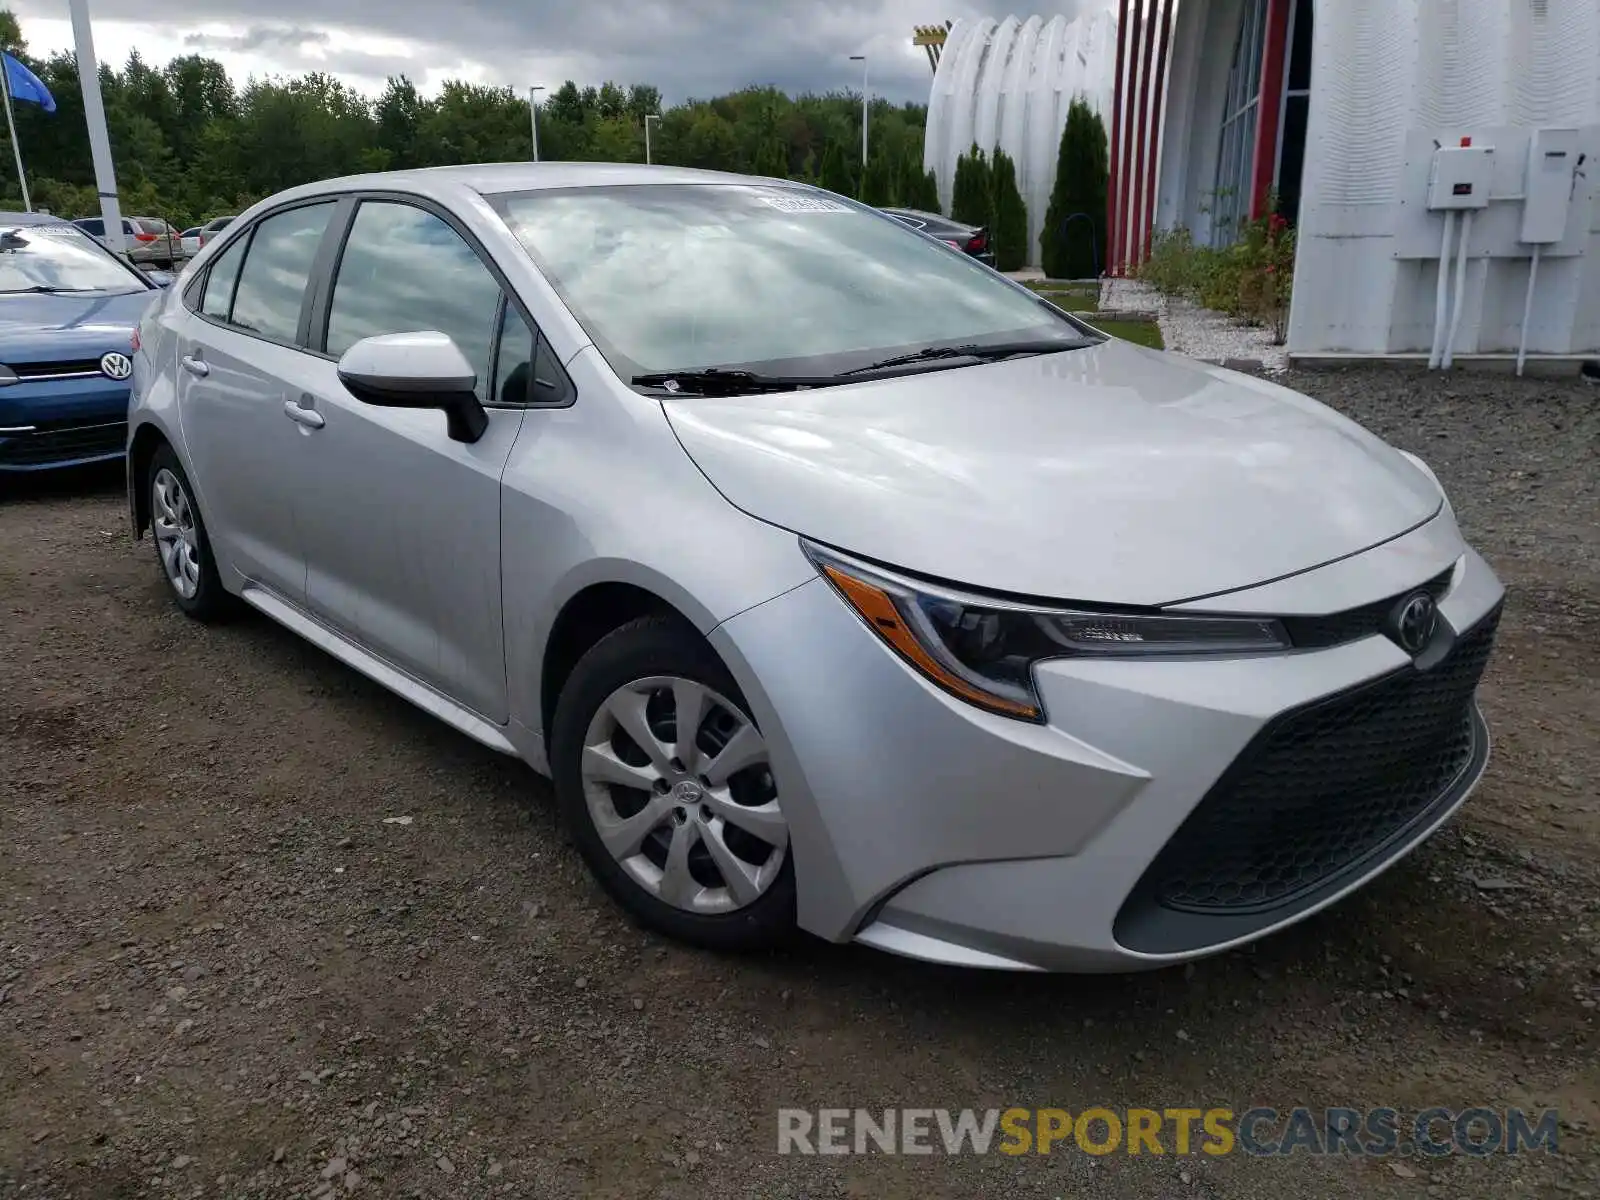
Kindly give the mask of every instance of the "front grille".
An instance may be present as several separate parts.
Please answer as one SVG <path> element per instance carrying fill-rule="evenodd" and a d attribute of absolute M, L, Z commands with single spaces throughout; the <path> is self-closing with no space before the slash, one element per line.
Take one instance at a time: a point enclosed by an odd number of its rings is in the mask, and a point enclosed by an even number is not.
<path fill-rule="evenodd" d="M 54 377 L 83 374 L 101 374 L 100 358 L 96 359 L 17 363 L 4 364 L 21 380 L 34 379 L 48 379 Z"/>
<path fill-rule="evenodd" d="M 1473 696 L 1487 663 L 1499 617 L 1498 608 L 1459 640 L 1448 655 L 1428 671 L 1413 667 L 1278 718 L 1263 729 L 1193 811 L 1148 870 L 1138 889 L 1167 909 L 1196 913 L 1236 914 L 1282 907 L 1398 838 L 1453 786 L 1479 751 Z"/>
<path fill-rule="evenodd" d="M 1384 631 L 1385 624 L 1401 600 L 1419 590 L 1425 591 L 1437 602 L 1448 592 L 1454 568 L 1452 567 L 1424 583 L 1420 589 L 1412 589 L 1384 599 L 1340 612 L 1321 616 L 1300 616 L 1280 618 L 1295 648 L 1323 648 L 1338 645 Z"/>
<path fill-rule="evenodd" d="M 118 421 L 91 425 L 66 425 L 40 429 L 34 432 L 0 437 L 0 466 L 42 466 L 52 463 L 119 453 L 124 450 L 127 438 L 127 422 Z"/>

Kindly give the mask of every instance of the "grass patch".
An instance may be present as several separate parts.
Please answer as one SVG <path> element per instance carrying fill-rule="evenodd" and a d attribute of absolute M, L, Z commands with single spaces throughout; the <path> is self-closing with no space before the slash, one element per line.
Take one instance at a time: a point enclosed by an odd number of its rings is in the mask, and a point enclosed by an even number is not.
<path fill-rule="evenodd" d="M 1164 344 L 1158 324 L 1152 321 L 1118 320 L 1095 321 L 1092 315 L 1086 315 L 1085 319 L 1097 329 L 1109 335 L 1157 350 L 1164 350 Z"/>
<path fill-rule="evenodd" d="M 1073 291 L 1046 291 L 1041 289 L 1036 292 L 1039 296 L 1060 308 L 1072 312 L 1091 313 L 1097 310 L 1098 296 L 1095 292 Z"/>

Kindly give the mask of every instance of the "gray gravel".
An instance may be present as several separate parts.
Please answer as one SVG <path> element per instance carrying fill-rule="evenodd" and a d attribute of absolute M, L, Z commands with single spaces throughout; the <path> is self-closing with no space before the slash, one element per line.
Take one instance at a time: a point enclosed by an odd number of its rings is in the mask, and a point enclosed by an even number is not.
<path fill-rule="evenodd" d="M 1211 361 L 1252 360 L 1259 362 L 1267 373 L 1276 375 L 1288 367 L 1288 346 L 1274 345 L 1270 330 L 1245 326 L 1220 313 L 1199 307 L 1184 299 L 1169 299 L 1147 284 L 1132 279 L 1108 278 L 1102 281 L 1100 309 L 1134 310 L 1155 313 L 1165 348 L 1171 351 Z"/>
<path fill-rule="evenodd" d="M 1598 392 L 1576 384 L 1356 369 L 1284 377 L 1429 459 L 1452 492 L 1461 521 L 1509 582 L 1511 601 L 1483 698 L 1498 740 L 1491 773 L 1456 825 L 1358 898 L 1252 950 L 1145 977 L 1070 979 L 963 974 L 808 942 L 780 954 L 735 961 L 682 949 L 628 926 L 590 882 L 552 817 L 546 787 L 258 618 L 211 630 L 184 620 L 166 600 L 149 545 L 129 546 L 115 475 L 29 485 L 0 504 L 0 1196 L 831 1197 L 1505 1197 L 1600 1194 L 1594 1123 L 1600 1119 L 1600 895 L 1596 685 L 1600 672 Z M 1292 1106 L 1558 1105 L 1565 1115 L 1560 1155 L 1377 1161 L 1187 1157 L 781 1158 L 773 1152 L 778 1106 Z"/>

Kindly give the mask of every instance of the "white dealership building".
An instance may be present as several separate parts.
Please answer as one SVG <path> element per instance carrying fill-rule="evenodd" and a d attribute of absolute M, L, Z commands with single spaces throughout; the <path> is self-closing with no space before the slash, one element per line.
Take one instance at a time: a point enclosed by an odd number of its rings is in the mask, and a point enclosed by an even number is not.
<path fill-rule="evenodd" d="M 947 200 L 956 155 L 971 144 L 1004 146 L 1017 160 L 1035 238 L 1054 175 L 1056 145 L 1072 94 L 1083 93 L 1104 116 L 1111 142 L 1109 271 L 1124 274 L 1144 259 L 1154 230 L 1186 226 L 1200 242 L 1224 246 L 1273 201 L 1297 226 L 1298 249 L 1288 349 L 1300 358 L 1370 357 L 1571 359 L 1600 357 L 1600 0 L 1069 0 L 1038 18 L 954 22 L 940 56 L 931 94 L 926 158 Z"/>

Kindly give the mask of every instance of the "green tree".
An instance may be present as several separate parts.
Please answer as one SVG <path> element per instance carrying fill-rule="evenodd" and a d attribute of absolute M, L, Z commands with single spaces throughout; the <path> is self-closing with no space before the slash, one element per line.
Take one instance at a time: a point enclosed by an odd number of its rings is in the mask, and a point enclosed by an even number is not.
<path fill-rule="evenodd" d="M 958 158 L 955 176 L 950 216 L 956 221 L 992 229 L 994 222 L 992 172 L 986 153 L 975 143 L 968 152 Z"/>
<path fill-rule="evenodd" d="M 993 223 L 991 229 L 997 269 L 1004 271 L 1016 270 L 1026 265 L 1028 250 L 1028 217 L 1025 203 L 1019 189 L 1013 159 L 997 146 L 993 155 L 991 175 Z"/>
<path fill-rule="evenodd" d="M 864 169 L 862 174 L 860 199 L 864 203 L 878 208 L 898 202 L 895 195 L 895 178 L 890 162 L 882 155 L 874 155 Z"/>
<path fill-rule="evenodd" d="M 894 203 L 899 206 L 936 214 L 941 212 L 936 179 L 932 172 L 925 172 L 922 167 L 922 152 L 920 147 L 915 147 L 902 156 L 895 180 L 895 194 Z"/>
<path fill-rule="evenodd" d="M 353 171 L 527 159 L 531 152 L 527 93 L 448 80 L 434 96 L 423 96 L 411 80 L 396 76 L 370 97 L 319 73 L 231 80 L 219 61 L 189 53 L 156 70 L 137 54 L 120 67 L 101 63 L 101 87 L 124 209 L 186 225 L 234 211 L 286 187 Z M 790 95 L 766 85 L 664 107 L 658 89 L 646 82 L 565 83 L 545 96 L 538 111 L 540 154 L 547 159 L 639 161 L 643 156 L 643 117 L 660 113 L 651 141 L 655 161 L 812 179 L 853 197 L 863 184 L 874 199 L 908 202 L 927 182 L 919 178 L 926 108 L 877 100 L 868 109 L 870 145 L 881 161 L 860 179 L 860 94 Z M 74 217 L 96 211 L 95 182 L 74 55 L 29 56 L 19 21 L 0 7 L 0 41 L 40 76 L 57 100 L 55 115 L 22 103 L 14 113 L 34 195 L 54 211 Z M 21 204 L 7 152 L 0 148 L 0 202 Z M 937 206 L 924 196 L 918 207 Z"/>
<path fill-rule="evenodd" d="M 854 180 L 845 153 L 840 147 L 838 143 L 830 142 L 824 150 L 818 175 L 818 185 L 824 189 L 842 195 L 852 195 L 854 191 Z"/>
<path fill-rule="evenodd" d="M 1103 121 L 1081 97 L 1071 103 L 1059 147 L 1055 181 L 1041 231 L 1042 266 L 1047 277 L 1066 279 L 1095 277 L 1104 267 L 1107 226 L 1106 205 L 1109 169 L 1107 139 Z"/>

